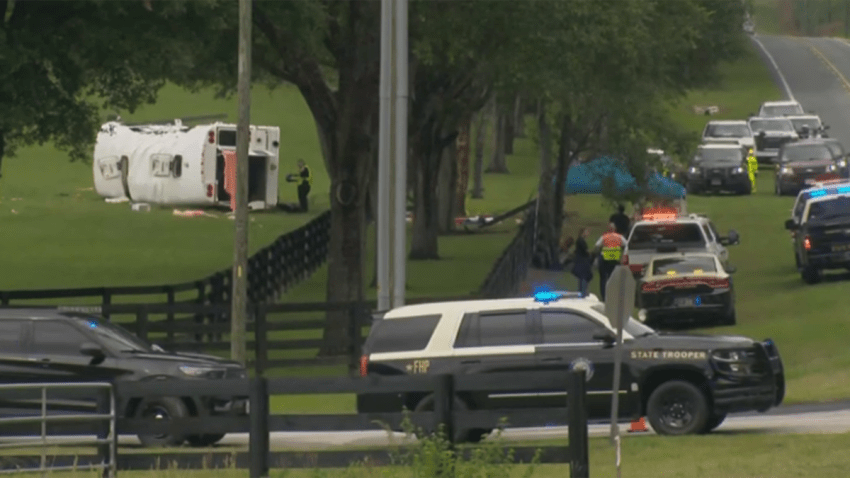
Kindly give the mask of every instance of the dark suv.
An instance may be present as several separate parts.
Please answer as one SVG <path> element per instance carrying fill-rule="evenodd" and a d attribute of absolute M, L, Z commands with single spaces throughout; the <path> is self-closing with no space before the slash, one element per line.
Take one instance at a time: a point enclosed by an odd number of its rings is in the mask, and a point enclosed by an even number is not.
<path fill-rule="evenodd" d="M 809 139 L 793 143 L 785 144 L 781 147 L 776 165 L 775 188 L 776 195 L 795 194 L 819 181 L 836 179 L 848 176 L 848 170 L 847 159 L 840 148 L 835 147 L 835 142 L 821 139 Z"/>
<path fill-rule="evenodd" d="M 238 363 L 217 357 L 197 354 L 167 352 L 158 346 L 147 343 L 120 326 L 90 315 L 53 309 L 0 309 L 0 383 L 97 382 L 247 378 L 247 370 Z M 117 404 L 119 415 L 128 418 L 154 417 L 162 419 L 224 414 L 247 415 L 247 397 L 223 397 L 164 397 L 144 400 L 132 399 Z M 219 441 L 225 435 L 139 435 L 144 446 L 177 446 L 187 441 L 194 446 L 209 446 Z M 74 404 L 61 398 L 61 392 L 50 392 L 49 407 L 54 410 L 92 410 L 94 401 L 78 401 Z M 0 414 L 19 413 L 33 406 L 31 402 L 3 400 L 0 396 Z"/>

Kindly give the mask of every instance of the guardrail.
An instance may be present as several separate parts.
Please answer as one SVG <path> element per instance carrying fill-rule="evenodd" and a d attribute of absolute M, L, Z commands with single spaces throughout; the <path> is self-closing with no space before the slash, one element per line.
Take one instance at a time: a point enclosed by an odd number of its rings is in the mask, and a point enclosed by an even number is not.
<path fill-rule="evenodd" d="M 163 382 L 116 382 L 115 394 L 121 404 L 133 398 L 172 396 L 215 396 L 226 390 L 235 396 L 250 396 L 250 416 L 213 416 L 174 418 L 169 420 L 122 418 L 117 419 L 118 434 L 152 434 L 169 433 L 186 434 L 249 433 L 248 453 L 238 453 L 234 464 L 239 468 L 250 468 L 250 478 L 267 477 L 270 468 L 304 466 L 315 467 L 346 466 L 355 459 L 374 457 L 378 463 L 388 463 L 388 452 L 367 451 L 275 452 L 270 451 L 270 432 L 301 431 L 354 431 L 384 428 L 382 422 L 391 429 L 399 429 L 406 419 L 421 428 L 435 430 L 445 427 L 450 444 L 456 428 L 498 429 L 506 418 L 509 427 L 569 425 L 569 442 L 567 447 L 527 447 L 517 451 L 517 456 L 529 458 L 539 449 L 544 452 L 540 461 L 547 463 L 570 463 L 570 477 L 589 477 L 588 454 L 588 420 L 586 406 L 585 371 L 564 371 L 533 372 L 513 372 L 463 376 L 461 381 L 450 375 L 377 376 L 358 377 L 167 381 Z M 426 411 L 346 414 L 342 415 L 282 415 L 270 413 L 269 400 L 270 395 L 333 394 L 340 393 L 371 394 L 434 394 L 434 410 Z M 456 410 L 454 397 L 478 393 L 560 389 L 566 392 L 565 407 L 538 409 Z M 151 469 L 196 464 L 202 459 L 209 466 L 210 453 L 173 453 L 117 455 L 118 469 Z M 100 456 L 77 456 L 76 460 L 80 467 L 103 460 Z M 87 430 L 78 426 L 72 429 L 56 429 L 54 433 L 85 434 Z M 52 457 L 56 463 L 68 462 L 69 456 Z M 28 430 L 18 428 L 14 433 L 24 435 Z"/>
<path fill-rule="evenodd" d="M 73 471 L 79 469 L 76 465 L 48 465 L 46 449 L 50 447 L 97 445 L 99 449 L 98 459 L 89 461 L 86 468 L 104 469 L 104 478 L 115 478 L 117 471 L 117 421 L 116 401 L 111 383 L 28 383 L 26 384 L 0 384 L 0 401 L 6 404 L 16 399 L 22 400 L 32 399 L 32 391 L 38 392 L 39 407 L 40 415 L 0 417 L 0 429 L 35 423 L 39 425 L 39 440 L 18 440 L 0 443 L 0 449 L 17 449 L 41 446 L 41 453 L 38 467 L 28 467 L 23 463 L 17 463 L 15 457 L 11 457 L 11 462 L 3 463 L 5 457 L 0 458 L 0 474 L 35 472 Z M 48 390 L 64 390 L 63 398 L 68 399 L 68 390 L 73 390 L 70 395 L 91 394 L 91 389 L 96 390 L 95 413 L 79 414 L 62 414 L 50 415 L 48 405 Z M 86 441 L 76 440 L 48 440 L 48 426 L 54 423 L 87 422 L 93 421 L 108 422 L 106 426 L 100 425 L 94 432 L 98 438 Z"/>

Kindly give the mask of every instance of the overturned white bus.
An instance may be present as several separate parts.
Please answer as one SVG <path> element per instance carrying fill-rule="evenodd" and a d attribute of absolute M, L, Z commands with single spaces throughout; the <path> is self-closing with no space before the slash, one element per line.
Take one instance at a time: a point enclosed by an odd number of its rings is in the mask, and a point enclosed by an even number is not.
<path fill-rule="evenodd" d="M 108 122 L 102 125 L 94 149 L 93 167 L 95 191 L 104 198 L 126 198 L 130 201 L 163 205 L 230 206 L 235 176 L 236 125 L 219 122 L 188 127 L 180 119 L 168 124 L 157 123 L 128 125 L 117 121 Z M 248 195 L 252 208 L 272 208 L 278 205 L 280 127 L 252 125 L 249 151 Z"/>

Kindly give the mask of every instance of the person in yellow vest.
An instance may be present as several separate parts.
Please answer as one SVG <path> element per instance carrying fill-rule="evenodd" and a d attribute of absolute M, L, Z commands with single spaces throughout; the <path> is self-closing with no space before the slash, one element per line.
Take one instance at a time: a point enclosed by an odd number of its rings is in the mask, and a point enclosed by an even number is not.
<path fill-rule="evenodd" d="M 286 178 L 288 182 L 295 182 L 297 185 L 297 190 L 300 208 L 302 212 L 308 212 L 308 197 L 313 181 L 313 177 L 311 171 L 303 159 L 298 159 L 297 164 L 299 171 L 298 175 L 289 174 Z"/>
<path fill-rule="evenodd" d="M 749 148 L 748 152 L 747 161 L 747 166 L 749 178 L 751 182 L 752 186 L 752 192 L 755 193 L 756 191 L 756 178 L 758 174 L 758 162 L 756 157 L 752 148 Z"/>
<path fill-rule="evenodd" d="M 599 251 L 600 293 L 601 300 L 605 301 L 605 289 L 608 279 L 617 265 L 622 262 L 622 255 L 627 243 L 626 238 L 617 232 L 615 223 L 609 223 L 607 232 L 602 235 L 595 245 L 595 249 Z"/>

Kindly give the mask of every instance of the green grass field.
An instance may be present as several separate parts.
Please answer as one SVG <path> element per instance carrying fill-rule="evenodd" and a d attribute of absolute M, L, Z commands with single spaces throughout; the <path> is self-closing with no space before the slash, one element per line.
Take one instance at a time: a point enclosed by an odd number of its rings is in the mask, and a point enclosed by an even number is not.
<path fill-rule="evenodd" d="M 622 440 L 621 476 L 642 478 L 659 477 L 682 478 L 755 478 L 760 477 L 783 478 L 813 477 L 824 478 L 846 478 L 846 447 L 850 446 L 850 434 L 834 435 L 776 435 L 716 433 L 708 436 L 662 437 L 655 436 L 635 437 L 627 436 Z M 398 468 L 354 467 L 350 469 L 271 469 L 270 478 L 311 478 L 344 476 L 352 478 L 379 477 L 405 477 L 424 476 L 414 468 Z M 247 476 L 247 470 L 226 469 L 194 471 L 171 469 L 160 471 L 120 471 L 119 476 L 123 478 L 241 478 Z M 591 438 L 589 444 L 590 476 L 616 476 L 615 451 L 607 438 Z M 537 478 L 564 477 L 569 475 L 569 465 L 537 465 L 530 476 Z M 461 476 L 508 476 L 518 478 L 527 474 L 528 465 L 516 465 L 507 470 L 507 475 L 485 475 L 485 469 L 478 467 L 475 473 Z M 56 472 L 46 475 L 58 478 L 93 478 L 99 476 L 94 470 L 64 473 Z M 518 443 L 514 446 L 553 446 L 567 443 L 551 441 L 543 443 Z"/>

